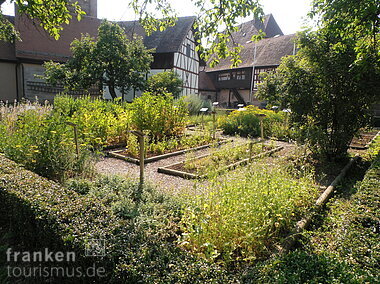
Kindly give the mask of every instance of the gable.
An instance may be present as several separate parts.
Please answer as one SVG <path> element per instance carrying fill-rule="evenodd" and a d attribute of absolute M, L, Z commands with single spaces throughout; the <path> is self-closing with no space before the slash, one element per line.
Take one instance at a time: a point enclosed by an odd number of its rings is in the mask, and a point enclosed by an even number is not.
<path fill-rule="evenodd" d="M 163 53 L 178 52 L 189 31 L 192 30 L 193 25 L 196 17 L 191 16 L 189 17 L 179 17 L 175 25 L 175 26 L 167 28 L 166 30 L 162 32 L 158 31 L 154 32 L 148 37 L 140 24 L 136 21 L 132 21 L 118 22 L 125 30 L 128 36 L 131 37 L 135 34 L 142 36 L 144 41 L 144 45 L 149 49 L 155 49 L 155 53 Z"/>

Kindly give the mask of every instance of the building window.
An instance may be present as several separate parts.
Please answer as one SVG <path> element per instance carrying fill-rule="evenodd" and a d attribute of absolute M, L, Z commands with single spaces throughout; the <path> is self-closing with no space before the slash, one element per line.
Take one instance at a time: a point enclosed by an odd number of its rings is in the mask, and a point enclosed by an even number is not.
<path fill-rule="evenodd" d="M 245 80 L 246 78 L 246 74 L 245 70 L 241 70 L 239 71 L 234 71 L 232 74 L 233 79 L 238 80 Z"/>
<path fill-rule="evenodd" d="M 186 47 L 186 56 L 189 57 L 190 57 L 191 53 L 191 48 L 190 44 L 187 44 Z"/>
<path fill-rule="evenodd" d="M 254 89 L 257 89 L 258 87 L 258 85 L 261 81 L 261 73 L 265 72 L 268 73 L 274 73 L 276 69 L 276 67 L 271 67 L 267 68 L 255 68 L 254 71 Z"/>
<path fill-rule="evenodd" d="M 218 76 L 217 80 L 220 81 L 226 81 L 231 79 L 231 74 L 229 73 L 220 73 L 222 74 L 218 74 Z"/>

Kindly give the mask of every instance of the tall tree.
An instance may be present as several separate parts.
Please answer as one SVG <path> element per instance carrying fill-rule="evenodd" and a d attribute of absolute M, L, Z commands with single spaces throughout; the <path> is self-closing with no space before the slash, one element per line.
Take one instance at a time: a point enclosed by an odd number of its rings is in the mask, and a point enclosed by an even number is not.
<path fill-rule="evenodd" d="M 168 71 L 164 72 L 161 72 L 154 75 L 148 78 L 146 91 L 155 94 L 159 95 L 164 93 L 168 93 L 172 94 L 174 98 L 178 98 L 180 95 L 183 89 L 183 82 L 180 78 L 178 74 L 172 71 Z"/>
<path fill-rule="evenodd" d="M 350 141 L 360 128 L 367 126 L 370 122 L 369 115 L 372 104 L 380 97 L 380 55 L 378 34 L 379 30 L 379 2 L 374 0 L 316 0 L 310 15 L 320 19 L 318 30 L 302 32 L 298 36 L 298 45 L 300 49 L 297 55 L 284 59 L 276 74 L 269 75 L 259 89 L 259 96 L 268 100 L 274 104 L 278 103 L 285 107 L 290 107 L 293 112 L 291 117 L 293 122 L 301 131 L 301 138 L 307 141 L 314 152 L 330 159 L 336 158 L 344 155 L 348 148 Z"/>
<path fill-rule="evenodd" d="M 87 89 L 96 83 L 106 84 L 113 99 L 117 97 L 115 88 L 125 92 L 132 88 L 141 89 L 145 88 L 145 74 L 149 71 L 151 63 L 153 59 L 151 51 L 146 49 L 141 38 L 128 39 L 125 34 L 124 30 L 118 25 L 104 20 L 99 27 L 97 40 L 87 35 L 82 36 L 81 40 L 74 40 L 71 45 L 73 56 L 64 64 L 50 62 L 46 62 L 44 66 L 46 70 L 44 79 L 48 82 L 54 85 L 60 83 L 69 89 Z"/>

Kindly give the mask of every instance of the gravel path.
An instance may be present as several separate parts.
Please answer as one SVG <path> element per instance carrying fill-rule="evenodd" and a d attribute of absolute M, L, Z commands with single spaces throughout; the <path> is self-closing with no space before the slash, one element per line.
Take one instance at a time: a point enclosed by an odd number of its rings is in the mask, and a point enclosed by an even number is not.
<path fill-rule="evenodd" d="M 145 166 L 145 180 L 157 186 L 160 190 L 174 194 L 181 193 L 187 193 L 191 194 L 195 184 L 200 182 L 193 180 L 188 180 L 178 177 L 168 175 L 157 172 L 157 168 L 179 162 L 185 159 L 187 155 L 183 154 L 183 155 L 176 156 L 150 163 Z M 139 177 L 139 166 L 120 159 L 105 157 L 96 163 L 96 169 L 98 173 L 107 174 L 114 174 L 126 176 L 137 180 Z M 196 152 L 196 155 L 201 155 L 207 153 L 210 149 L 205 149 Z"/>
<path fill-rule="evenodd" d="M 186 159 L 186 154 L 181 154 L 183 155 L 176 156 L 150 163 L 145 166 L 145 180 L 157 186 L 157 188 L 164 192 L 170 193 L 175 195 L 180 194 L 188 194 L 192 195 L 201 193 L 207 181 L 186 180 L 180 177 L 177 177 L 157 172 L 158 167 L 166 166 Z M 99 174 L 115 174 L 138 180 L 139 176 L 139 166 L 120 159 L 105 157 L 96 163 L 96 169 Z M 280 152 L 275 154 L 275 156 L 281 156 L 288 153 L 295 146 L 291 144 L 283 142 L 275 142 L 280 146 L 286 147 Z M 211 149 L 204 149 L 202 150 L 196 151 L 196 156 L 208 153 Z"/>

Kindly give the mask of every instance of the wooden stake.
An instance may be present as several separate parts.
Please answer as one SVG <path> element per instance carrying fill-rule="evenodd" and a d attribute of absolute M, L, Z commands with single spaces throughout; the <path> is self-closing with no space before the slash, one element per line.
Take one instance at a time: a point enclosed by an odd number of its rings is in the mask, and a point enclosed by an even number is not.
<path fill-rule="evenodd" d="M 212 112 L 213 118 L 213 140 L 217 139 L 216 138 L 216 112 L 214 111 Z"/>
<path fill-rule="evenodd" d="M 251 163 L 252 159 L 252 152 L 253 148 L 253 144 L 252 140 L 249 144 L 249 163 Z"/>
<path fill-rule="evenodd" d="M 256 114 L 256 116 L 258 116 L 260 120 L 260 125 L 261 139 L 264 140 L 264 131 L 263 120 L 265 116 L 266 118 L 266 115 L 264 114 Z"/>
<path fill-rule="evenodd" d="M 144 136 L 139 136 L 140 152 L 140 189 L 142 190 L 144 183 L 144 167 L 145 165 L 144 160 L 145 156 L 144 141 Z"/>
<path fill-rule="evenodd" d="M 77 124 L 75 124 L 71 122 L 67 122 L 67 124 L 73 127 L 74 131 L 74 139 L 76 147 L 76 151 L 77 159 L 79 159 L 79 150 L 78 137 Z"/>
<path fill-rule="evenodd" d="M 139 187 L 140 193 L 142 193 L 144 182 L 144 178 L 145 154 L 144 136 L 146 136 L 140 131 L 130 131 L 130 132 L 138 137 L 139 142 L 140 160 L 139 158 L 140 170 L 140 180 Z"/>

